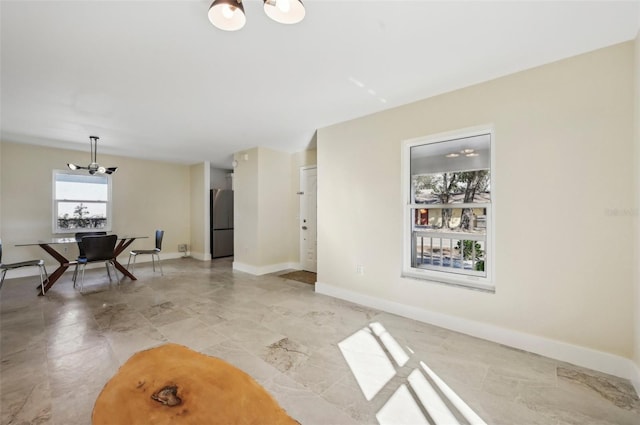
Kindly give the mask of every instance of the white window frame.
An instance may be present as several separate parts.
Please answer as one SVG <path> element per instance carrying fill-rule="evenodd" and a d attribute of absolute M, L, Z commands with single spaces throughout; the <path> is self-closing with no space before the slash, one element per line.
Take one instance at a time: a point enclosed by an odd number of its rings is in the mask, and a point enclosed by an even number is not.
<path fill-rule="evenodd" d="M 495 208 L 496 204 L 495 163 L 495 134 L 493 125 L 486 125 L 430 135 L 403 141 L 402 146 L 401 178 L 403 210 L 403 250 L 402 277 L 418 279 L 490 292 L 495 292 Z M 485 277 L 411 267 L 411 261 L 413 253 L 412 246 L 412 210 L 416 208 L 424 208 L 424 204 L 411 204 L 411 148 L 420 145 L 444 142 L 478 135 L 490 134 L 490 146 L 491 204 L 487 209 L 487 223 L 485 257 Z M 455 204 L 456 208 L 465 206 L 463 204 Z"/>
<path fill-rule="evenodd" d="M 55 234 L 64 234 L 81 232 L 85 230 L 87 231 L 96 230 L 96 229 L 83 229 L 79 228 L 67 229 L 58 227 L 58 202 L 69 201 L 75 202 L 92 203 L 97 201 L 78 199 L 57 199 L 56 186 L 56 176 L 62 174 L 92 177 L 84 172 L 65 170 L 53 170 L 52 175 L 52 232 Z M 112 177 L 109 175 L 102 175 L 101 173 L 100 177 L 107 177 L 107 190 L 106 213 L 105 227 L 97 229 L 108 232 L 112 230 L 113 221 L 112 212 Z"/>

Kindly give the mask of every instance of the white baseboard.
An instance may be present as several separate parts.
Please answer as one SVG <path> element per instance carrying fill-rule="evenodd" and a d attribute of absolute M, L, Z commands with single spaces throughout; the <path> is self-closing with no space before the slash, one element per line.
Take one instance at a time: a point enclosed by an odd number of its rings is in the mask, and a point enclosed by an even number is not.
<path fill-rule="evenodd" d="M 489 324 L 431 311 L 363 294 L 323 283 L 317 282 L 314 290 L 319 293 L 402 316 L 505 345 L 616 376 L 628 379 L 633 383 L 637 393 L 640 394 L 640 371 L 635 363 L 627 358 L 581 346 L 575 345 Z"/>
<path fill-rule="evenodd" d="M 236 270 L 258 276 L 277 272 L 290 269 L 299 269 L 300 264 L 296 263 L 286 263 L 274 264 L 266 266 L 254 266 L 236 261 L 233 261 L 233 269 Z"/>
<path fill-rule="evenodd" d="M 7 271 L 6 280 L 23 277 L 35 276 L 39 276 L 39 267 L 25 267 L 19 269 Z M 183 253 L 178 252 L 170 253 L 161 252 L 160 256 L 161 260 L 166 260 L 179 258 L 183 257 Z M 136 264 L 151 262 L 151 255 L 139 255 L 136 260 Z M 45 260 L 45 265 L 48 273 L 52 273 L 59 265 L 56 263 L 50 263 Z M 129 254 L 124 255 L 124 254 L 118 257 L 118 260 L 125 268 L 127 265 Z M 87 269 L 90 269 L 104 267 L 103 263 L 99 262 L 97 263 L 93 263 L 87 264 Z M 66 272 L 73 272 L 75 265 L 68 268 Z"/>
<path fill-rule="evenodd" d="M 633 373 L 634 376 L 630 379 L 635 389 L 637 395 L 640 396 L 640 365 L 636 364 L 634 364 Z"/>
<path fill-rule="evenodd" d="M 165 260 L 181 258 L 184 256 L 184 253 L 179 252 L 169 253 L 161 252 L 160 255 L 161 260 Z M 136 260 L 136 264 L 148 262 L 152 261 L 151 255 L 139 255 Z M 128 255 L 124 256 L 119 256 L 118 261 L 124 265 L 128 262 Z"/>
<path fill-rule="evenodd" d="M 207 253 L 191 252 L 190 255 L 192 257 L 195 259 L 197 259 L 203 261 L 209 261 L 212 259 L 211 254 L 212 253 Z"/>

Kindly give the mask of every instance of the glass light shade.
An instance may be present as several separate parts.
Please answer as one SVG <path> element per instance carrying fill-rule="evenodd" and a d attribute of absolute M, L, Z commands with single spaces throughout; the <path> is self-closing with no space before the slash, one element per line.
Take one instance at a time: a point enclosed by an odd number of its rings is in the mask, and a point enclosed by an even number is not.
<path fill-rule="evenodd" d="M 212 24 L 221 30 L 230 31 L 235 31 L 240 29 L 246 24 L 246 17 L 244 13 L 244 9 L 242 3 L 235 0 L 215 0 L 210 7 L 208 13 L 208 17 Z"/>
<path fill-rule="evenodd" d="M 285 24 L 294 24 L 300 22 L 305 16 L 305 9 L 301 0 L 264 0 L 264 11 L 270 18 L 277 22 Z"/>

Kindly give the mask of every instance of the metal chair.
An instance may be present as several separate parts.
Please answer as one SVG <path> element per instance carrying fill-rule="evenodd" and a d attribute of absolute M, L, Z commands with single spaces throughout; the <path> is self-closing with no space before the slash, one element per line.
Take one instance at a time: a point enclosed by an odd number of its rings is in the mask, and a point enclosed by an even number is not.
<path fill-rule="evenodd" d="M 113 266 L 117 279 L 117 273 L 114 262 L 115 261 L 114 252 L 117 241 L 117 235 L 93 235 L 91 236 L 85 236 L 81 239 L 84 251 L 84 257 L 78 259 L 78 265 L 82 273 L 80 287 L 80 292 L 83 293 L 84 274 L 86 266 L 88 263 L 104 261 L 106 266 L 110 282 L 111 282 L 111 274 L 109 269 L 109 265 Z M 76 287 L 76 283 L 74 280 L 74 288 Z"/>
<path fill-rule="evenodd" d="M 153 270 L 155 273 L 155 257 L 157 257 L 159 267 L 162 275 L 163 275 L 163 272 L 159 254 L 161 250 L 162 243 L 164 232 L 163 230 L 156 230 L 155 235 L 155 249 L 149 250 L 136 250 L 130 251 L 130 254 L 127 266 L 128 270 L 131 262 L 132 256 L 134 260 L 133 263 L 132 272 L 135 270 L 136 258 L 138 255 L 147 254 L 152 256 L 152 260 Z"/>
<path fill-rule="evenodd" d="M 2 263 L 2 243 L 0 239 L 0 269 L 2 272 L 2 276 L 0 280 L 0 288 L 1 290 L 7 271 L 16 269 L 24 267 L 28 267 L 35 266 L 39 267 L 40 272 L 41 290 L 43 296 L 45 293 L 44 289 L 45 285 L 45 281 L 48 280 L 48 276 L 44 262 L 45 261 L 41 259 L 37 260 L 29 260 L 20 262 L 5 264 L 7 263 Z"/>
<path fill-rule="evenodd" d="M 85 256 L 84 248 L 82 242 L 82 238 L 85 236 L 101 235 L 105 235 L 108 233 L 105 231 L 95 231 L 91 232 L 79 232 L 75 233 L 75 238 L 77 242 L 79 253 L 77 259 L 73 262 L 71 264 L 75 263 L 75 267 L 74 272 L 72 279 L 75 288 L 75 282 L 76 282 L 79 265 L 80 261 L 84 260 Z"/>

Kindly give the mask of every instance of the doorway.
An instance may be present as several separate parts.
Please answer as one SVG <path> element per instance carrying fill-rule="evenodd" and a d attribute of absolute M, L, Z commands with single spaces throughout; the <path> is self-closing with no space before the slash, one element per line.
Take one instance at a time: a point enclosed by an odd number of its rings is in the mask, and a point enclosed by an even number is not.
<path fill-rule="evenodd" d="M 300 168 L 300 212 L 299 216 L 300 236 L 300 262 L 303 270 L 317 273 L 317 170 L 316 166 L 309 166 Z"/>

